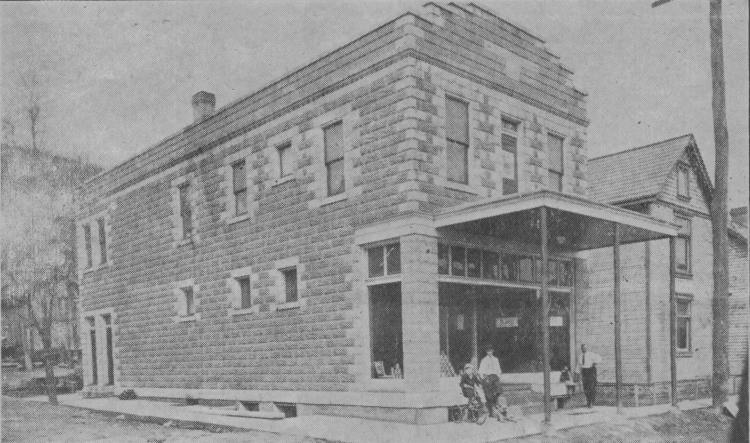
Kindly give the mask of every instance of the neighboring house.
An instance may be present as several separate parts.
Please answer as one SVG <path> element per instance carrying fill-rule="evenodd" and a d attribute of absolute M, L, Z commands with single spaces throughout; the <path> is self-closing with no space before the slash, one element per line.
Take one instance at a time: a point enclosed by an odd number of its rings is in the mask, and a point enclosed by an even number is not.
<path fill-rule="evenodd" d="M 456 374 L 466 362 L 477 361 L 486 345 L 496 348 L 507 382 L 538 392 L 544 371 L 541 324 L 543 300 L 549 300 L 550 360 L 552 372 L 574 364 L 580 343 L 597 337 L 596 351 L 606 356 L 603 381 L 611 381 L 611 314 L 596 312 L 612 290 L 594 286 L 607 262 L 585 264 L 581 252 L 622 244 L 622 250 L 648 247 L 661 252 L 651 265 L 654 304 L 652 342 L 654 380 L 663 380 L 665 355 L 663 301 L 667 260 L 659 239 L 678 236 L 671 208 L 684 205 L 693 225 L 689 232 L 701 245 L 707 232 L 701 167 L 691 176 L 690 201 L 665 197 L 654 204 L 653 217 L 587 198 L 586 96 L 572 85 L 572 74 L 538 37 L 475 4 L 441 6 L 429 2 L 421 11 L 403 15 L 248 96 L 216 111 L 214 95 L 202 91 L 193 96 L 195 123 L 88 183 L 79 222 L 84 379 L 90 390 L 117 391 L 131 387 L 140 396 L 245 402 L 248 406 L 300 414 L 348 415 L 420 423 L 446 422 L 448 408 L 461 402 Z M 710 277 L 690 288 L 695 328 L 690 343 L 694 360 L 704 356 L 704 307 Z M 641 318 L 623 310 L 623 338 L 628 342 L 647 342 Z M 700 277 L 711 255 L 693 253 L 683 272 Z M 707 377 L 702 362 L 693 371 L 681 363 L 682 377 L 691 381 Z M 628 362 L 623 369 L 626 382 L 644 372 Z M 623 266 L 623 288 L 630 286 L 630 267 Z"/>
<path fill-rule="evenodd" d="M 71 217 L 61 218 L 48 207 L 31 207 L 35 205 L 43 205 L 47 198 L 37 198 L 40 194 L 73 201 L 80 191 L 79 186 L 86 180 L 101 172 L 101 168 L 79 159 L 70 158 L 9 143 L 3 143 L 1 155 L 1 185 L 2 193 L 0 197 L 3 221 L 3 246 L 8 246 L 5 237 L 16 234 L 22 230 L 22 225 L 35 222 L 34 217 L 51 218 L 57 217 L 55 222 L 61 230 L 75 233 L 75 223 Z M 9 260 L 18 259 L 14 255 L 15 251 L 2 248 L 2 304 L 3 350 L 5 356 L 12 354 L 19 357 L 25 345 L 29 351 L 42 349 L 39 335 L 29 325 L 26 305 L 20 302 L 19 284 L 26 276 L 14 274 Z M 78 334 L 77 289 L 74 284 L 58 288 L 58 296 L 53 306 L 52 342 L 54 348 L 67 352 L 77 353 L 80 349 Z M 74 240 L 69 247 L 74 248 Z"/>
<path fill-rule="evenodd" d="M 730 247 L 729 255 L 730 277 L 729 289 L 730 295 L 730 327 L 729 348 L 730 370 L 733 381 L 733 387 L 736 392 L 739 387 L 740 379 L 744 365 L 748 358 L 749 313 L 750 295 L 748 291 L 748 206 L 735 208 L 730 211 L 729 241 Z"/>
<path fill-rule="evenodd" d="M 689 396 L 700 397 L 709 395 L 712 370 L 712 322 L 713 266 L 712 233 L 709 207 L 712 189 L 708 174 L 693 135 L 679 137 L 590 159 L 588 163 L 590 198 L 649 215 L 679 225 L 679 236 L 675 244 L 676 266 L 678 372 L 680 391 Z M 624 342 L 624 364 L 630 375 L 626 380 L 629 404 L 651 404 L 668 401 L 670 377 L 669 340 L 669 242 L 662 240 L 626 246 L 623 250 L 624 286 L 626 296 L 623 308 L 629 319 L 629 339 Z M 612 394 L 611 375 L 613 368 L 607 325 L 595 322 L 598 317 L 610 318 L 611 301 L 606 295 L 612 280 L 611 273 L 599 265 L 607 262 L 608 251 L 595 251 L 588 258 L 588 302 L 579 308 L 588 311 L 589 318 L 584 329 L 593 342 L 603 344 L 603 389 L 606 394 Z M 736 229 L 730 229 L 731 247 L 730 253 L 731 333 L 731 374 L 738 377 L 741 372 L 740 347 L 747 349 L 747 243 L 742 244 L 743 235 Z"/>

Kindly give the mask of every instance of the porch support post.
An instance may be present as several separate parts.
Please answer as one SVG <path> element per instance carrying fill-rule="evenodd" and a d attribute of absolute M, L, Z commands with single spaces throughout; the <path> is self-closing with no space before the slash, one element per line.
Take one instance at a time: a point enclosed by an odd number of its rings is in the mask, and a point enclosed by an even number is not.
<path fill-rule="evenodd" d="M 669 272 L 669 287 L 670 293 L 669 297 L 670 305 L 670 368 L 671 392 L 671 403 L 676 408 L 678 404 L 678 387 L 677 364 L 676 356 L 677 352 L 676 333 L 676 296 L 675 273 L 675 237 L 670 237 L 669 241 L 670 247 Z"/>
<path fill-rule="evenodd" d="M 439 288 L 437 278 L 437 239 L 423 235 L 413 234 L 401 237 L 400 244 L 401 248 L 402 276 L 401 290 L 402 306 L 403 374 L 406 391 L 411 393 L 439 391 L 440 365 Z"/>
<path fill-rule="evenodd" d="M 615 384 L 617 413 L 622 414 L 622 358 L 621 335 L 621 277 L 620 254 L 620 227 L 618 223 L 613 223 L 613 230 L 614 237 L 613 250 L 614 286 L 614 335 L 615 357 Z"/>
<path fill-rule="evenodd" d="M 551 423 L 551 395 L 549 341 L 549 307 L 547 277 L 548 273 L 548 262 L 549 258 L 548 249 L 548 243 L 547 208 L 543 205 L 540 209 L 540 216 L 541 258 L 541 300 L 542 346 L 543 373 L 544 381 L 544 393 L 543 397 L 544 405 L 544 423 Z"/>

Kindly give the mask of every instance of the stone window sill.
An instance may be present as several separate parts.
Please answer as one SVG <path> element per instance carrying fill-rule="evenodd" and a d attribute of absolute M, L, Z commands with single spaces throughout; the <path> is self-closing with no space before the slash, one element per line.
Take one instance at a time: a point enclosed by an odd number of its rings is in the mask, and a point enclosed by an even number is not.
<path fill-rule="evenodd" d="M 190 244 L 193 244 L 193 236 L 189 236 L 191 237 L 187 237 L 180 240 L 176 243 L 177 247 L 179 247 Z"/>
<path fill-rule="evenodd" d="M 233 308 L 230 312 L 232 316 L 244 315 L 251 314 L 257 314 L 259 311 L 259 305 L 256 305 L 249 308 Z"/>
<path fill-rule="evenodd" d="M 475 195 L 479 195 L 477 191 L 467 184 L 458 183 L 449 181 L 446 181 L 445 188 Z"/>
<path fill-rule="evenodd" d="M 244 214 L 233 216 L 227 219 L 227 224 L 232 224 L 241 222 L 249 219 L 250 218 L 250 214 L 249 212 Z"/>
<path fill-rule="evenodd" d="M 691 198 L 690 196 L 682 195 L 678 194 L 677 197 L 680 200 L 684 202 L 688 202 L 692 199 Z"/>
<path fill-rule="evenodd" d="M 287 310 L 298 309 L 306 305 L 306 299 L 301 299 L 294 302 L 289 302 L 272 305 L 271 310 L 273 311 L 282 311 Z"/>
<path fill-rule="evenodd" d="M 677 350 L 677 352 L 676 356 L 679 358 L 686 358 L 693 357 L 693 353 L 692 351 L 682 350 Z"/>
<path fill-rule="evenodd" d="M 83 270 L 84 275 L 85 274 L 90 273 L 100 270 L 105 269 L 110 267 L 110 261 L 106 263 L 100 264 L 95 266 L 89 267 Z"/>
<path fill-rule="evenodd" d="M 675 276 L 676 278 L 687 279 L 692 279 L 693 277 L 692 273 L 691 272 L 679 271 L 675 271 Z"/>
<path fill-rule="evenodd" d="M 365 280 L 365 284 L 369 286 L 370 285 L 384 284 L 391 283 L 400 282 L 402 279 L 401 274 L 394 274 L 392 275 L 383 276 L 375 277 L 370 277 Z"/>
<path fill-rule="evenodd" d="M 182 315 L 175 317 L 175 321 L 178 322 L 194 322 L 200 320 L 200 315 L 196 313 L 197 314 L 187 315 Z"/>
<path fill-rule="evenodd" d="M 335 203 L 341 201 L 346 200 L 347 198 L 347 194 L 348 193 L 344 192 L 333 196 L 330 196 L 322 199 L 319 206 L 323 206 Z"/>
<path fill-rule="evenodd" d="M 283 177 L 278 178 L 273 181 L 271 186 L 274 187 L 290 181 L 295 180 L 295 176 L 292 174 L 290 174 Z"/>

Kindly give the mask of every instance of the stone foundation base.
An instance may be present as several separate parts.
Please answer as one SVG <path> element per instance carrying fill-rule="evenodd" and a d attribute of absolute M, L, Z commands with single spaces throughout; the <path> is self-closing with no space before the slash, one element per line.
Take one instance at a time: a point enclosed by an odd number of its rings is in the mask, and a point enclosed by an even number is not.
<path fill-rule="evenodd" d="M 671 403 L 671 383 L 667 381 L 648 384 L 623 383 L 621 394 L 623 406 L 628 407 L 635 407 Z M 700 378 L 700 379 L 684 380 L 678 381 L 678 400 L 692 400 L 711 397 L 711 378 Z M 616 406 L 616 399 L 615 384 L 611 382 L 598 382 L 596 405 Z"/>
<path fill-rule="evenodd" d="M 301 404 L 297 406 L 298 415 L 323 415 L 360 418 L 383 421 L 387 421 L 412 424 L 434 424 L 448 422 L 448 407 L 420 408 L 366 407 L 368 406 L 342 405 L 303 405 Z"/>

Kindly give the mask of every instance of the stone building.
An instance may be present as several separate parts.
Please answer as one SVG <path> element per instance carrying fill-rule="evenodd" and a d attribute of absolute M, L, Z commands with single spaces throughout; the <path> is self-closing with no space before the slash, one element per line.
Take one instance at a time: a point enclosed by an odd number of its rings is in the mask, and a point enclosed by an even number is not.
<path fill-rule="evenodd" d="M 573 86 L 571 71 L 535 35 L 472 3 L 463 6 L 428 3 L 420 11 L 406 13 L 252 94 L 215 111 L 215 96 L 202 91 L 192 97 L 196 120 L 185 129 L 89 182 L 80 221 L 83 337 L 85 383 L 93 390 L 133 389 L 141 396 L 242 402 L 249 407 L 295 414 L 332 414 L 421 423 L 446 422 L 448 408 L 461 402 L 456 373 L 465 363 L 478 360 L 484 347 L 492 345 L 500 356 L 506 382 L 529 392 L 517 398 L 539 401 L 543 372 L 573 364 L 581 338 L 599 334 L 603 355 L 615 332 L 608 326 L 615 313 L 595 315 L 597 299 L 620 294 L 626 307 L 631 301 L 629 267 L 614 268 L 612 259 L 592 264 L 591 253 L 629 258 L 631 249 L 650 247 L 660 252 L 679 231 L 669 216 L 599 202 L 588 197 L 585 94 Z M 669 356 L 669 346 L 663 342 L 664 315 L 653 313 L 652 353 Z M 652 265 L 654 292 L 664 290 L 666 257 L 660 256 Z M 643 330 L 625 308 L 621 316 L 625 341 Z M 624 381 L 629 382 L 644 371 L 633 365 L 627 342 L 623 354 Z M 608 271 L 624 290 L 608 290 L 597 283 Z M 694 203 L 701 212 L 702 192 L 695 178 Z M 695 253 L 694 267 L 711 259 Z M 549 326 L 540 313 L 549 304 Z M 696 230 L 704 230 L 703 218 L 696 217 Z M 682 374 L 691 381 L 707 374 Z M 548 331 L 549 347 L 541 346 Z M 697 292 L 696 306 L 705 295 Z"/>

